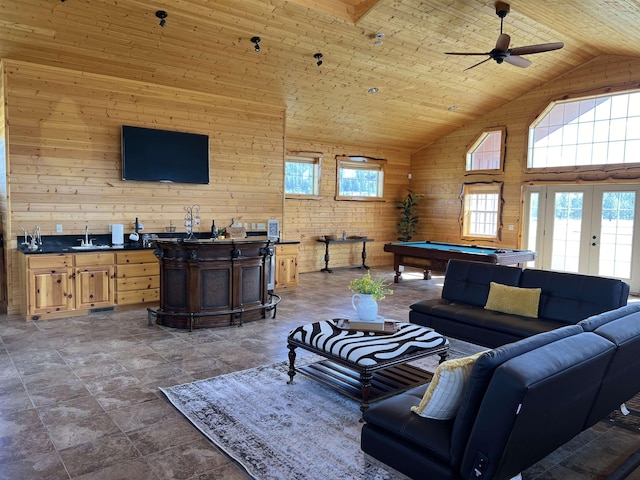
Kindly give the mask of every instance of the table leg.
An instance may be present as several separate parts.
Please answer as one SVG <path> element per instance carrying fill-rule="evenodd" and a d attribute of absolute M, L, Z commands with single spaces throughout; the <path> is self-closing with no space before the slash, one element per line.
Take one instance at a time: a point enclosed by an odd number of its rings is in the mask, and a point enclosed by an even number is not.
<path fill-rule="evenodd" d="M 290 379 L 287 383 L 292 385 L 294 377 L 296 375 L 295 364 L 296 355 L 295 348 L 297 348 L 293 345 L 289 344 L 288 346 L 289 350 L 288 356 L 289 360 L 289 368 L 288 372 Z"/>
<path fill-rule="evenodd" d="M 360 409 L 363 416 L 365 411 L 369 408 L 369 400 L 371 392 L 371 381 L 373 376 L 372 372 L 363 369 L 360 373 L 361 392 L 362 398 Z M 362 417 L 360 421 L 363 421 Z"/>
<path fill-rule="evenodd" d="M 363 247 L 361 256 L 362 258 L 362 268 L 364 268 L 368 270 L 369 268 L 366 264 L 366 255 L 367 257 L 366 250 L 366 242 L 363 241 Z"/>
<path fill-rule="evenodd" d="M 438 354 L 440 358 L 439 363 L 440 364 L 444 362 L 448 357 L 448 348 L 447 351 L 442 352 Z"/>
<path fill-rule="evenodd" d="M 329 267 L 329 262 L 330 258 L 329 253 L 329 243 L 327 240 L 325 243 L 325 254 L 324 256 L 325 266 L 321 271 L 323 272 L 332 273 L 332 271 Z"/>

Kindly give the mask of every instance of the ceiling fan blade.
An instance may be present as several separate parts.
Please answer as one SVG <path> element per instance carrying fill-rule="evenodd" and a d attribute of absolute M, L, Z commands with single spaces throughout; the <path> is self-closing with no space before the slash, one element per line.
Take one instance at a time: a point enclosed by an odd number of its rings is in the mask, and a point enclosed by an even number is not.
<path fill-rule="evenodd" d="M 530 54 L 539 53 L 556 50 L 560 49 L 564 47 L 564 42 L 557 42 L 551 43 L 534 45 L 512 48 L 510 51 L 511 55 L 523 55 Z"/>
<path fill-rule="evenodd" d="M 510 36 L 506 34 L 500 34 L 500 35 L 496 43 L 495 49 L 504 52 L 508 50 L 510 42 Z"/>
<path fill-rule="evenodd" d="M 512 65 L 524 68 L 528 67 L 532 62 L 522 57 L 515 55 L 512 54 L 504 59 L 504 61 Z"/>
<path fill-rule="evenodd" d="M 471 66 L 465 69 L 464 71 L 467 71 L 476 67 L 492 59 L 490 57 L 486 59 Z"/>
<path fill-rule="evenodd" d="M 472 55 L 481 55 L 483 56 L 491 54 L 489 53 L 491 52 L 480 53 L 474 52 L 470 53 L 456 52 L 445 52 L 445 54 L 450 55 L 463 55 L 467 56 Z"/>

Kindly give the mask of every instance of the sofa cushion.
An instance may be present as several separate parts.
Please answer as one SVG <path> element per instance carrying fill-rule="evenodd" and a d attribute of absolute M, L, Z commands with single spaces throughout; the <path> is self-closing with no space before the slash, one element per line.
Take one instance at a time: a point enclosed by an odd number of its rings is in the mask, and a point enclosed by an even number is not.
<path fill-rule="evenodd" d="M 438 366 L 428 387 L 418 406 L 411 406 L 412 411 L 424 417 L 440 420 L 448 420 L 454 418 L 458 410 L 467 381 L 474 363 L 481 352 L 469 356 L 445 361 Z"/>
<path fill-rule="evenodd" d="M 453 420 L 438 420 L 430 419 L 417 415 L 411 411 L 411 407 L 420 402 L 428 385 L 423 385 L 409 390 L 403 393 L 372 404 L 364 413 L 363 419 L 369 426 L 373 426 L 377 429 L 383 431 L 390 436 L 412 445 L 418 450 L 426 450 L 429 455 L 433 455 L 449 465 L 450 461 L 451 433 Z"/>
<path fill-rule="evenodd" d="M 540 287 L 542 291 L 540 299 L 539 317 L 546 319 L 574 323 L 600 313 L 617 308 L 626 304 L 623 293 L 626 284 L 619 280 L 593 276 L 531 269 L 525 269 L 522 273 L 519 287 L 532 288 Z"/>
<path fill-rule="evenodd" d="M 454 302 L 459 302 L 484 307 L 489 291 L 489 286 L 491 281 L 505 285 L 518 286 L 522 271 L 520 268 L 480 262 L 457 260 L 453 259 L 448 262 L 441 298 Z"/>
<path fill-rule="evenodd" d="M 518 339 L 526 337 L 542 332 L 554 329 L 566 324 L 564 321 L 560 326 L 559 322 L 547 320 L 543 318 L 534 318 L 488 310 L 480 307 L 473 307 L 468 305 L 451 304 L 435 306 L 432 310 L 432 314 L 452 322 L 473 326 L 480 326 L 488 331 L 501 332 L 516 336 Z M 434 325 L 435 330 L 438 331 L 438 329 Z"/>
<path fill-rule="evenodd" d="M 467 439 L 475 421 L 483 397 L 496 368 L 505 362 L 522 354 L 536 349 L 540 347 L 583 332 L 582 328 L 576 325 L 570 325 L 523 339 L 517 342 L 504 345 L 483 353 L 476 361 L 471 372 L 453 428 L 451 443 L 451 458 L 454 465 L 458 465 L 461 461 Z"/>
<path fill-rule="evenodd" d="M 632 397 L 640 390 L 640 377 L 637 373 L 640 369 L 640 305 L 636 304 L 630 309 L 631 305 L 619 309 L 614 312 L 623 312 L 627 314 L 598 326 L 593 332 L 605 338 L 616 345 L 616 350 L 604 379 L 585 428 L 592 426 Z M 603 316 L 612 317 L 611 312 L 606 312 Z M 587 323 L 595 323 L 595 317 L 592 321 Z"/>
<path fill-rule="evenodd" d="M 623 307 L 596 315 L 583 320 L 578 323 L 585 331 L 593 331 L 602 326 L 613 321 L 640 311 L 640 303 L 632 303 Z"/>
<path fill-rule="evenodd" d="M 505 285 L 494 282 L 490 282 L 490 288 L 485 309 L 505 313 L 537 318 L 539 302 L 541 292 L 541 288 L 522 288 Z"/>

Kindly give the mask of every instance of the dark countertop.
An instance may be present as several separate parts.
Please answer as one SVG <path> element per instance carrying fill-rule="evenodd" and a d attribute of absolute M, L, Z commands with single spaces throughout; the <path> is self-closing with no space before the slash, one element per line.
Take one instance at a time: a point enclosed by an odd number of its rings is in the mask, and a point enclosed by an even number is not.
<path fill-rule="evenodd" d="M 55 235 L 42 237 L 42 245 L 35 251 L 29 250 L 25 244 L 23 235 L 18 237 L 18 250 L 25 254 L 62 254 L 92 252 L 111 252 L 141 250 L 150 250 L 155 248 L 154 240 L 179 242 L 226 243 L 230 244 L 259 240 L 267 240 L 266 232 L 249 232 L 246 239 L 234 239 L 212 240 L 204 233 L 192 240 L 186 240 L 187 234 L 165 233 L 149 233 L 152 237 L 150 246 L 144 246 L 142 241 L 137 242 L 129 241 L 126 235 L 124 245 L 116 247 L 111 246 L 111 234 L 90 234 L 89 238 L 93 241 L 93 248 L 72 248 L 79 245 L 83 235 Z M 277 241 L 273 244 L 299 244 L 299 241 Z M 139 234 L 141 239 L 143 234 Z"/>

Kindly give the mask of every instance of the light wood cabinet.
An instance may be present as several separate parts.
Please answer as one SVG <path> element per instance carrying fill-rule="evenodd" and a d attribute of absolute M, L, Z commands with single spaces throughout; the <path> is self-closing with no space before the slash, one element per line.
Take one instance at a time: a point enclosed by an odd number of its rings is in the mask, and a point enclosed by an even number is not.
<path fill-rule="evenodd" d="M 275 250 L 276 269 L 275 276 L 275 289 L 293 288 L 298 285 L 298 244 L 284 244 L 282 245 L 276 245 Z"/>
<path fill-rule="evenodd" d="M 25 274 L 26 304 L 23 308 L 27 320 L 35 320 L 85 314 L 94 309 L 157 302 L 159 297 L 159 263 L 152 250 L 137 250 L 125 252 L 92 252 L 72 254 L 50 254 L 24 255 L 23 270 Z"/>
<path fill-rule="evenodd" d="M 136 251 L 120 252 L 116 253 L 116 291 L 115 304 L 119 306 L 155 302 L 159 302 L 159 261 L 155 256 L 153 250 L 138 250 Z"/>
<path fill-rule="evenodd" d="M 75 285 L 75 309 L 88 309 L 112 306 L 114 302 L 114 254 L 110 253 L 87 253 L 74 255 L 75 259 L 74 279 Z"/>
<path fill-rule="evenodd" d="M 26 258 L 27 303 L 26 307 L 28 318 L 37 319 L 42 315 L 55 315 L 74 310 L 73 255 L 39 255 Z"/>

